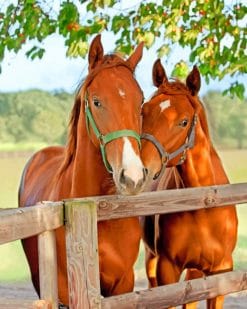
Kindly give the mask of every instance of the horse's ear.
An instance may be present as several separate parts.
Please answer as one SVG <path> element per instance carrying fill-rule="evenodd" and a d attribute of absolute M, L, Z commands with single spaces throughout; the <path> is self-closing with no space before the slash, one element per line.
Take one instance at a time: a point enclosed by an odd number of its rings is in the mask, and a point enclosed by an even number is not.
<path fill-rule="evenodd" d="M 99 33 L 93 40 L 90 46 L 88 59 L 89 65 L 89 72 L 93 69 L 98 65 L 98 63 L 102 61 L 104 52 L 103 47 L 101 41 L 101 36 Z"/>
<path fill-rule="evenodd" d="M 143 53 L 144 42 L 141 42 L 127 60 L 127 62 L 133 71 L 136 67 L 140 60 L 141 60 Z"/>
<path fill-rule="evenodd" d="M 167 81 L 168 79 L 166 75 L 165 70 L 161 63 L 160 59 L 157 59 L 154 64 L 153 66 L 152 73 L 153 83 L 157 88 L 162 84 L 164 80 Z"/>
<path fill-rule="evenodd" d="M 196 95 L 199 91 L 201 86 L 201 82 L 200 73 L 196 65 L 194 65 L 193 69 L 189 74 L 187 77 L 186 82 L 186 84 L 188 88 L 193 96 Z"/>

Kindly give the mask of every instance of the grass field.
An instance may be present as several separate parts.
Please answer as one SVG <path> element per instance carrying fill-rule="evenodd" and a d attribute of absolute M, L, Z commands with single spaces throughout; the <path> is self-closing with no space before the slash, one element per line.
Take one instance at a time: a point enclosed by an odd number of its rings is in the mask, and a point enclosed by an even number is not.
<path fill-rule="evenodd" d="M 0 177 L 1 181 L 0 194 L 0 208 L 10 208 L 17 207 L 17 192 L 22 170 L 28 158 L 27 155 L 20 157 L 3 157 L 0 152 Z M 23 281 L 30 277 L 27 265 L 20 242 L 16 241 L 11 243 L 0 246 L 0 282 L 13 281 Z M 247 182 L 247 150 L 238 151 L 238 150 L 221 151 L 220 154 L 231 183 L 243 182 Z M 234 257 L 236 268 L 246 268 L 247 258 L 247 207 L 243 205 L 238 207 L 239 223 L 239 235 L 237 247 L 234 254 Z M 136 266 L 136 272 L 138 277 L 143 277 L 145 273 L 143 259 L 143 250 L 142 250 Z"/>

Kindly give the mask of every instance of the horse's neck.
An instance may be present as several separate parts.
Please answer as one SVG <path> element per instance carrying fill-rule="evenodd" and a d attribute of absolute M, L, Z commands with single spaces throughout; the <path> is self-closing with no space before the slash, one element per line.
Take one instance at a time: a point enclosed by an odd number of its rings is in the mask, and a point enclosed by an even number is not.
<path fill-rule="evenodd" d="M 226 174 L 220 158 L 217 153 L 215 149 L 212 144 L 211 149 L 211 156 L 212 164 L 214 168 L 215 178 L 216 184 L 225 184 L 229 183 L 229 180 Z"/>
<path fill-rule="evenodd" d="M 186 187 L 208 186 L 213 185 L 221 184 L 225 184 L 229 182 L 220 159 L 210 140 L 209 136 L 207 136 L 198 124 L 196 131 L 195 144 L 193 148 L 187 151 L 187 157 L 185 161 L 179 169 L 182 178 Z"/>
<path fill-rule="evenodd" d="M 115 192 L 115 187 L 113 184 L 112 176 L 108 173 L 103 163 L 101 156 L 100 151 L 92 142 L 89 137 L 86 129 L 85 122 L 84 111 L 78 123 L 77 134 L 77 139 L 76 152 L 73 160 L 71 164 L 71 171 L 72 169 L 71 178 L 71 197 L 94 196 L 94 195 L 111 194 Z"/>

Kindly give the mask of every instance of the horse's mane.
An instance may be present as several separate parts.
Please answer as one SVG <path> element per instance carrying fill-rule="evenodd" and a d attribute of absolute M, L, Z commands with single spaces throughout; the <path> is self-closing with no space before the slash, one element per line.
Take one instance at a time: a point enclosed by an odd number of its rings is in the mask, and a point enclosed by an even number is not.
<path fill-rule="evenodd" d="M 90 72 L 86 78 L 82 79 L 78 86 L 76 91 L 75 100 L 71 113 L 69 124 L 68 136 L 67 140 L 67 144 L 65 148 L 65 154 L 64 159 L 58 172 L 58 178 L 73 160 L 75 156 L 75 152 L 77 145 L 77 128 L 80 114 L 82 106 L 85 102 L 85 97 L 87 88 L 97 74 L 102 70 L 110 68 L 119 66 L 123 66 L 130 70 L 133 74 L 133 70 L 128 63 L 128 62 L 121 58 L 115 54 L 109 54 L 104 56 L 102 62 L 94 69 Z"/>
<path fill-rule="evenodd" d="M 187 96 L 199 118 L 202 129 L 204 132 L 208 140 L 210 140 L 209 130 L 208 125 L 205 107 L 204 106 L 197 95 L 192 95 L 190 91 L 186 85 L 184 83 L 177 79 L 173 79 L 170 81 L 165 81 L 161 84 L 156 92 L 156 94 L 178 95 L 183 95 Z"/>

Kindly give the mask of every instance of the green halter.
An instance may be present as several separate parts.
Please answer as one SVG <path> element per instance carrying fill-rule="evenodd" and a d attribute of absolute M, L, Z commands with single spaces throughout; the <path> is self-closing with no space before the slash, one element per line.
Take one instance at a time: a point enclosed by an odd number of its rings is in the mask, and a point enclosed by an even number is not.
<path fill-rule="evenodd" d="M 85 97 L 85 105 L 86 123 L 87 131 L 90 136 L 89 125 L 91 126 L 96 136 L 100 143 L 100 149 L 103 161 L 106 168 L 109 173 L 112 173 L 112 169 L 107 159 L 105 149 L 105 145 L 110 142 L 116 139 L 123 137 L 128 137 L 126 136 L 132 137 L 136 139 L 139 145 L 140 148 L 141 146 L 141 142 L 140 135 L 136 132 L 132 130 L 126 130 L 128 129 L 115 131 L 105 134 L 106 135 L 101 134 L 97 127 L 89 106 L 88 101 L 87 94 Z"/>

